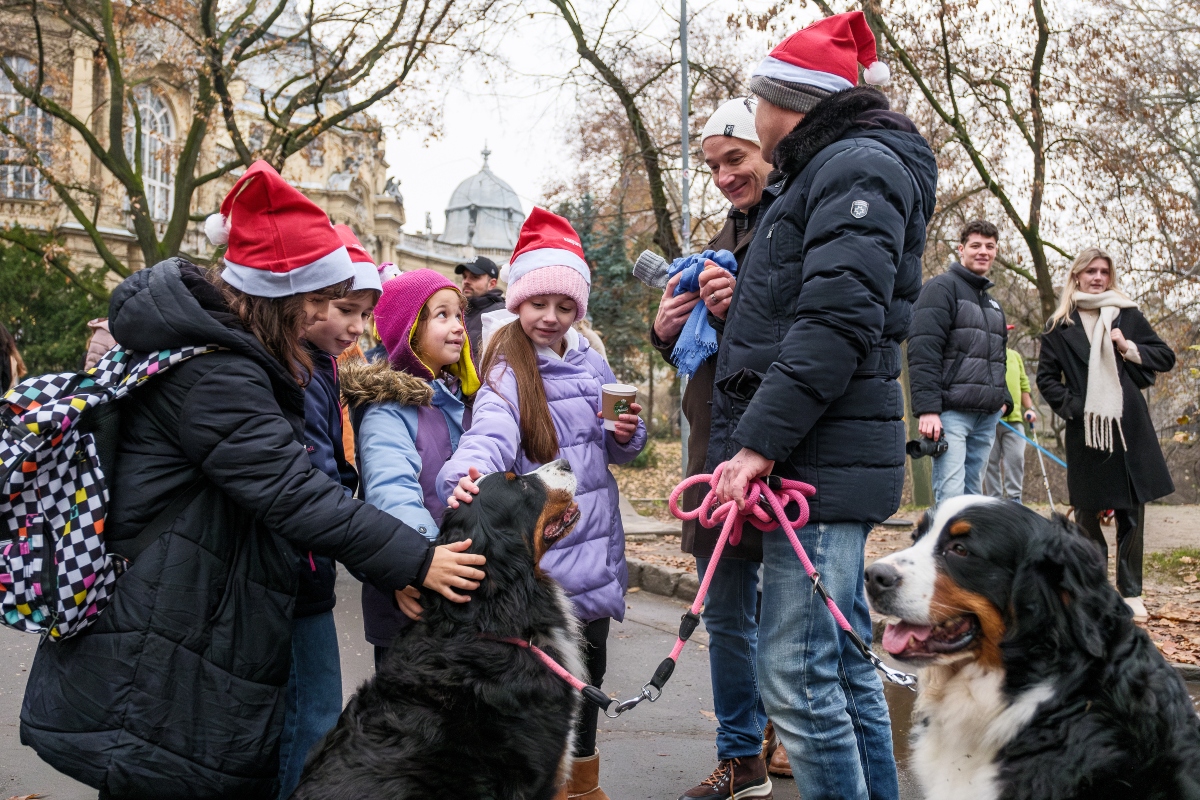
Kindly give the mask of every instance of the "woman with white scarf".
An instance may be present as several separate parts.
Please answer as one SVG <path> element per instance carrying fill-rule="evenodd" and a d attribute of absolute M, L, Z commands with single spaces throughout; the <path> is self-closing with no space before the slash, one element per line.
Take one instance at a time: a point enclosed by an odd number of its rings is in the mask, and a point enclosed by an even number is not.
<path fill-rule="evenodd" d="M 1065 434 L 1068 468 L 1068 487 L 1077 522 L 1100 547 L 1107 561 L 1108 548 L 1098 519 L 1105 510 L 1114 509 L 1117 526 L 1117 587 L 1139 621 L 1148 618 L 1141 596 L 1144 504 L 1175 491 L 1141 390 L 1153 384 L 1156 374 L 1174 368 L 1175 354 L 1155 333 L 1134 302 L 1119 289 L 1113 258 L 1097 247 L 1082 251 L 1070 269 L 1059 305 L 1042 335 L 1037 384 L 1042 396 L 1067 423 Z"/>

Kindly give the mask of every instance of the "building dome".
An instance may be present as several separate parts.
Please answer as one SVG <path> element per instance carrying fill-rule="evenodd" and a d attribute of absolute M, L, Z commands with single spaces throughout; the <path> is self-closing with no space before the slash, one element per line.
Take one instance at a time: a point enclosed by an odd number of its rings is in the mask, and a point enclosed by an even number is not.
<path fill-rule="evenodd" d="M 521 225 L 525 216 L 519 198 L 513 189 L 490 170 L 487 161 L 490 151 L 485 148 L 482 152 L 484 159 L 482 170 L 460 183 L 453 193 L 446 209 L 444 232 L 437 238 L 441 243 L 467 245 L 482 249 L 512 250 L 515 245 Z"/>

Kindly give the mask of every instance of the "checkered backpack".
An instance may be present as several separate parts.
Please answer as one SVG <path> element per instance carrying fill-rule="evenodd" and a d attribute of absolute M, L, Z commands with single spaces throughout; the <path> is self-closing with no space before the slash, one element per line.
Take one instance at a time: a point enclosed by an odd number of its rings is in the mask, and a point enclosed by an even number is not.
<path fill-rule="evenodd" d="M 0 403 L 0 625 L 61 640 L 84 630 L 108 604 L 114 583 L 126 564 L 125 557 L 106 551 L 103 533 L 109 496 L 104 468 L 110 469 L 119 430 L 119 399 L 150 377 L 189 358 L 223 348 L 212 346 L 189 347 L 140 355 L 119 346 L 107 352 L 94 368 L 85 373 L 64 372 L 28 378 L 9 391 Z M 184 509 L 175 501 L 142 532 L 156 535 Z"/>

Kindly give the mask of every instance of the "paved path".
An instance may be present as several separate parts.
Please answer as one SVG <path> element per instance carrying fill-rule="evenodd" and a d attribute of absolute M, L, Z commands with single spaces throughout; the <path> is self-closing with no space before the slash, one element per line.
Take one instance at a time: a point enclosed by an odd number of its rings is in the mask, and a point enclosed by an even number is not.
<path fill-rule="evenodd" d="M 601 718 L 602 783 L 613 800 L 672 800 L 709 773 L 715 764 L 714 721 L 708 673 L 707 637 L 701 627 L 687 647 L 663 697 L 656 704 L 645 704 L 616 721 Z M 49 800 L 94 800 L 96 792 L 61 775 L 39 760 L 32 750 L 19 745 L 18 720 L 20 704 L 37 637 L 0 628 L 0 764 L 0 798 L 37 792 Z M 636 693 L 670 649 L 683 604 L 642 592 L 629 595 L 626 621 L 613 626 L 609 646 L 610 662 L 604 688 L 623 697 Z M 337 615 L 346 698 L 373 672 L 372 649 L 363 641 L 358 585 L 343 569 L 339 576 Z M 798 795 L 791 780 L 776 781 L 775 800 L 797 800 Z M 911 785 L 905 785 L 901 796 L 907 800 L 919 797 Z M 901 701 L 910 700 L 901 689 Z"/>

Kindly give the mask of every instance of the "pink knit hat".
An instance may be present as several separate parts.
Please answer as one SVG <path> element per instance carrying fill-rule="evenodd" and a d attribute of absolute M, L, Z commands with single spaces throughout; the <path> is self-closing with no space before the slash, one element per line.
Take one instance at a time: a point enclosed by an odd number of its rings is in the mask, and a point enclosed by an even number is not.
<path fill-rule="evenodd" d="M 534 296 L 556 294 L 568 296 L 577 303 L 577 320 L 585 317 L 590 289 L 590 273 L 579 238 L 568 220 L 536 206 L 522 226 L 516 246 L 508 267 L 508 284 L 506 294 L 506 309 L 515 313 L 524 301 Z"/>
<path fill-rule="evenodd" d="M 456 285 L 433 269 L 420 268 L 400 275 L 383 283 L 382 294 L 374 309 L 375 329 L 388 354 L 389 363 L 396 369 L 427 380 L 437 377 L 430 366 L 425 364 L 412 349 L 412 341 L 422 308 L 434 294 L 443 289 L 459 291 Z M 479 382 L 471 357 L 469 340 L 464 331 L 463 350 L 458 363 L 446 369 L 459 378 L 464 394 L 471 395 L 479 388 Z"/>

